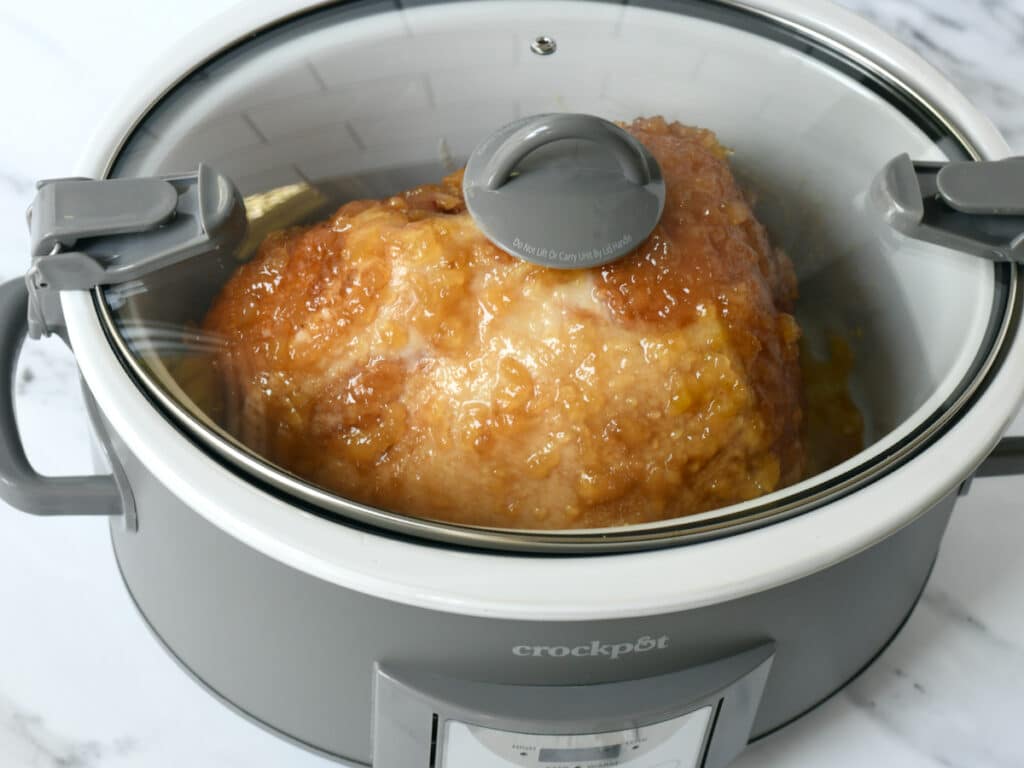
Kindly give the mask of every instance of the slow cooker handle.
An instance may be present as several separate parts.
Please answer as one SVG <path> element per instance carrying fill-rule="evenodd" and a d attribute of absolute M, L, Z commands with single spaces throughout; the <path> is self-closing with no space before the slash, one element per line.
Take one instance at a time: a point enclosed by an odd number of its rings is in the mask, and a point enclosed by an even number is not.
<path fill-rule="evenodd" d="M 14 378 L 21 348 L 28 331 L 28 290 L 24 279 L 18 278 L 0 285 L 0 375 L 7 386 L 0 385 L 0 498 L 15 508 L 36 515 L 128 515 L 123 494 L 114 475 L 47 477 L 36 472 L 28 460 L 21 439 L 14 408 Z"/>

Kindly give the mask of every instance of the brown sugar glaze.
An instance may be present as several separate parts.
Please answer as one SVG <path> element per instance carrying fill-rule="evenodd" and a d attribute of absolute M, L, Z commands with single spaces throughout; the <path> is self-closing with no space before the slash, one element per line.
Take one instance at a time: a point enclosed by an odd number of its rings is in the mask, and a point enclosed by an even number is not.
<path fill-rule="evenodd" d="M 650 149 L 661 166 L 668 190 L 664 215 L 651 236 L 626 258 L 603 268 L 559 272 L 517 260 L 487 241 L 464 211 L 460 173 L 381 201 L 351 201 L 321 224 L 273 233 L 227 283 L 206 317 L 204 329 L 227 339 L 212 365 L 221 401 L 218 419 L 224 428 L 273 463 L 347 498 L 415 516 L 495 527 L 552 529 L 615 526 L 687 515 L 753 498 L 798 480 L 805 469 L 798 327 L 792 315 L 797 283 L 788 257 L 773 249 L 729 170 L 725 152 L 711 132 L 654 118 L 636 120 L 626 128 Z"/>

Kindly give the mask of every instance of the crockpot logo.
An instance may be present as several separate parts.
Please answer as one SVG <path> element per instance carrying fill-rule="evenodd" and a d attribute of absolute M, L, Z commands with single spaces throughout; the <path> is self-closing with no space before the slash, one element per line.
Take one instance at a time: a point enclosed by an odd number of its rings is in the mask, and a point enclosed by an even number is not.
<path fill-rule="evenodd" d="M 599 640 L 592 641 L 588 644 L 573 646 L 543 646 L 517 645 L 512 650 L 514 655 L 522 657 L 604 657 L 614 660 L 627 655 L 668 648 L 669 638 L 666 634 L 657 638 L 643 636 L 632 642 L 606 643 Z"/>

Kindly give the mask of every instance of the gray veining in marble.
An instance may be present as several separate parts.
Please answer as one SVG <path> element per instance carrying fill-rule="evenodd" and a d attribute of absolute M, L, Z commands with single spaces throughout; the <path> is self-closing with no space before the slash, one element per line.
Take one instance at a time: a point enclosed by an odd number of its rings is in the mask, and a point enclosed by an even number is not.
<path fill-rule="evenodd" d="M 954 0 L 841 0 L 843 4 L 883 28 L 912 48 L 951 79 L 996 125 L 1015 149 L 1024 152 L 1024 15 L 1024 4 L 1017 0 L 976 0 L 965 2 Z"/>
<path fill-rule="evenodd" d="M 52 731 L 42 716 L 18 708 L 8 701 L 0 698 L 0 755 L 5 759 L 4 766 L 30 766 L 41 768 L 92 768 L 106 764 L 115 756 L 119 758 L 132 755 L 136 750 L 136 745 L 132 737 L 123 737 L 108 743 L 91 740 L 70 740 Z"/>

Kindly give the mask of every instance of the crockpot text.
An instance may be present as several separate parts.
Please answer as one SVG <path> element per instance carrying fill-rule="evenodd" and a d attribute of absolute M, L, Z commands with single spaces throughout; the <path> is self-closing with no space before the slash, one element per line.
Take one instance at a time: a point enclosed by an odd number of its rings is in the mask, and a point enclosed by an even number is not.
<path fill-rule="evenodd" d="M 541 646 L 517 645 L 512 650 L 514 655 L 522 657 L 551 657 L 555 658 L 572 657 L 604 657 L 614 660 L 626 655 L 664 649 L 668 647 L 669 637 L 664 635 L 658 638 L 643 636 L 632 642 L 607 643 L 597 640 L 593 641 L 588 644 L 573 646 Z"/>

